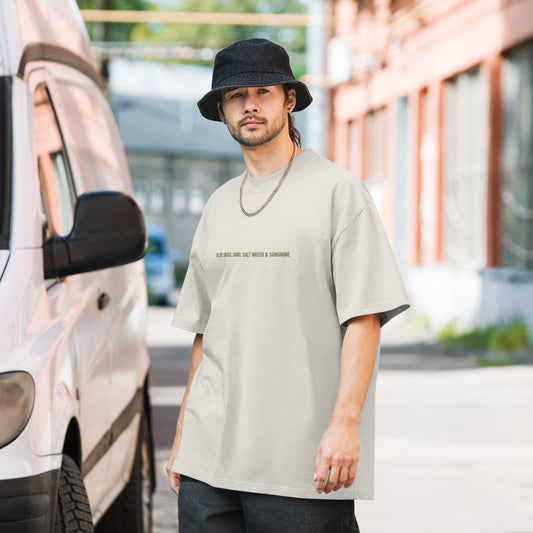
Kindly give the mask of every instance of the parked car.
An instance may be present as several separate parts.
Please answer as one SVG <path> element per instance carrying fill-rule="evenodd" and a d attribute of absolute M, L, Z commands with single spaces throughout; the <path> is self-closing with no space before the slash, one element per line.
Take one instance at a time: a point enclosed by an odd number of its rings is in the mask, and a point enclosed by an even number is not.
<path fill-rule="evenodd" d="M 148 382 L 150 370 L 145 334 L 147 302 L 143 256 L 146 245 L 146 232 L 141 211 L 132 198 L 133 189 L 122 144 L 103 91 L 104 85 L 91 54 L 86 30 L 74 0 L 20 0 L 1 3 L 0 20 L 0 532 L 91 531 L 96 524 L 102 532 L 149 531 L 154 478 Z"/>
<path fill-rule="evenodd" d="M 169 250 L 169 244 L 166 231 L 163 226 L 156 224 L 150 224 L 148 227 L 148 246 L 144 259 L 145 263 L 148 294 L 150 303 L 161 305 L 167 305 L 169 301 L 170 292 L 175 288 L 174 273 L 174 261 L 177 256 L 176 253 Z"/>

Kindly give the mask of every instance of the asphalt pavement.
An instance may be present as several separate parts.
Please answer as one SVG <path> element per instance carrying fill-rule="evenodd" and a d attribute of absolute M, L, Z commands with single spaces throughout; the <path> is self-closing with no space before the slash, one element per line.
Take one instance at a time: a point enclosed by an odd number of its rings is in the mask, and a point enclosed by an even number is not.
<path fill-rule="evenodd" d="M 377 389 L 376 419 L 375 500 L 356 502 L 356 513 L 362 533 L 533 533 L 533 365 L 522 365 L 492 368 L 478 368 L 465 358 L 448 355 L 426 339 L 410 332 L 401 315 L 383 327 L 381 358 Z M 154 504 L 154 533 L 175 533 L 177 529 L 177 501 L 169 487 L 164 468 L 169 454 L 180 403 L 186 383 L 193 335 L 170 327 L 172 308 L 151 308 L 149 313 L 148 336 L 153 371 L 152 396 L 158 484 Z"/>

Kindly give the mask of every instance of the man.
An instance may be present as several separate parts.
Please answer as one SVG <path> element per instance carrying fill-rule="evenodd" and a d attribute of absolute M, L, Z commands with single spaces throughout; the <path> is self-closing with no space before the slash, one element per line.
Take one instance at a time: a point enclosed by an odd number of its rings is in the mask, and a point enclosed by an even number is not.
<path fill-rule="evenodd" d="M 224 122 L 242 151 L 247 171 L 218 188 L 206 205 L 194 237 L 189 266 L 172 324 L 195 333 L 189 377 L 167 470 L 171 487 L 178 494 L 179 532 L 287 532 L 324 533 L 358 531 L 353 500 L 373 498 L 374 402 L 380 327 L 408 307 L 406 295 L 378 213 L 366 188 L 353 174 L 308 150 L 302 150 L 290 113 L 305 108 L 313 101 L 306 86 L 294 78 L 285 49 L 265 39 L 240 40 L 216 54 L 212 88 L 197 104 L 204 118 Z"/>

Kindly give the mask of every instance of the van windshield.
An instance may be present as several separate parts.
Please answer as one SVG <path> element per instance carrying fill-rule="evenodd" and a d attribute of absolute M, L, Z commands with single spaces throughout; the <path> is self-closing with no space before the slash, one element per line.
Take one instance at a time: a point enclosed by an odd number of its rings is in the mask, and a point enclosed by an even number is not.
<path fill-rule="evenodd" d="M 12 152 L 11 147 L 11 77 L 0 77 L 0 249 L 7 249 L 9 246 L 9 242 L 11 211 L 11 156 Z"/>

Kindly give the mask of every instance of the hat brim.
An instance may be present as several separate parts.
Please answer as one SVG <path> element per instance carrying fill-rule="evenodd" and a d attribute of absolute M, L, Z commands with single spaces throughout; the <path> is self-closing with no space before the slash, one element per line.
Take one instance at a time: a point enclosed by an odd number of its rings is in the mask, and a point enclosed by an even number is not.
<path fill-rule="evenodd" d="M 263 79 L 251 79 L 250 73 L 244 73 L 235 75 L 224 81 L 223 85 L 219 86 L 215 89 L 210 91 L 199 100 L 197 104 L 202 115 L 209 120 L 217 121 L 221 121 L 218 112 L 218 103 L 220 100 L 220 91 L 228 89 L 233 89 L 241 87 L 264 87 L 274 85 L 286 84 L 295 89 L 296 95 L 296 104 L 292 111 L 299 111 L 304 109 L 309 106 L 313 99 L 306 85 L 301 82 L 276 73 L 261 73 Z"/>

